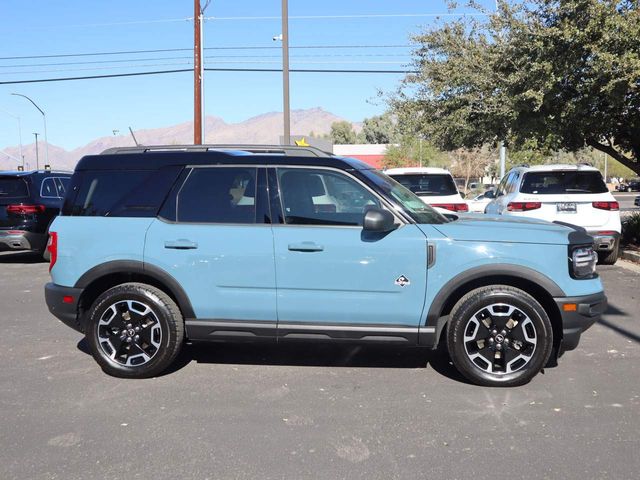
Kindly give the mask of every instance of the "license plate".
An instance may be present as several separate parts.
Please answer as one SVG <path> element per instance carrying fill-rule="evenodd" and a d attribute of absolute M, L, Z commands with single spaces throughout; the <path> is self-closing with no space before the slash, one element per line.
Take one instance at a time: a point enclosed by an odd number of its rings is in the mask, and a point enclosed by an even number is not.
<path fill-rule="evenodd" d="M 572 202 L 568 203 L 557 203 L 557 212 L 560 213 L 576 213 L 577 209 L 576 208 L 576 203 Z"/>

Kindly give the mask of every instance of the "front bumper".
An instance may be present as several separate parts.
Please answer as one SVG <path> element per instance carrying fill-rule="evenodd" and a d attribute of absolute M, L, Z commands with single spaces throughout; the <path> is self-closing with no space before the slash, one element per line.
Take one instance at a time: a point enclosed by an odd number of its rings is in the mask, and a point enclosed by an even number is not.
<path fill-rule="evenodd" d="M 47 283 L 45 286 L 45 299 L 50 312 L 68 326 L 83 334 L 83 330 L 79 315 L 78 302 L 84 289 L 60 286 L 53 283 Z"/>
<path fill-rule="evenodd" d="M 32 250 L 39 250 L 43 248 L 47 239 L 47 235 L 21 230 L 14 230 L 0 229 L 0 250 L 13 250 L 17 251 Z"/>
<path fill-rule="evenodd" d="M 598 293 L 584 296 L 555 298 L 555 301 L 561 314 L 562 320 L 563 337 L 560 352 L 572 350 L 578 346 L 580 340 L 581 334 L 599 320 L 607 307 L 607 299 L 603 291 Z"/>
<path fill-rule="evenodd" d="M 599 234 L 596 232 L 587 232 L 592 236 L 594 240 L 593 244 L 595 251 L 606 251 L 610 252 L 615 248 L 619 241 L 620 235 L 619 233 L 611 234 Z"/>

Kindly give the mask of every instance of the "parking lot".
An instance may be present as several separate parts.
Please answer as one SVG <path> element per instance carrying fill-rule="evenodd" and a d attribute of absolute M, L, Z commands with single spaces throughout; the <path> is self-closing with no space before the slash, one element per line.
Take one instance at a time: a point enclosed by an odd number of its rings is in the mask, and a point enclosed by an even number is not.
<path fill-rule="evenodd" d="M 558 368 L 549 369 L 526 386 L 512 389 L 489 389 L 466 384 L 440 354 L 417 350 L 364 347 L 224 345 L 186 347 L 175 368 L 162 377 L 148 380 L 123 380 L 105 376 L 88 354 L 81 336 L 48 314 L 41 289 L 48 278 L 47 264 L 25 255 L 0 254 L 1 357 L 0 394 L 2 436 L 0 452 L 0 479 L 260 478 L 365 478 L 369 479 L 414 478 L 637 478 L 640 465 L 640 268 L 624 262 L 599 269 L 611 304 L 602 322 L 586 333 L 579 348 L 563 357 Z"/>

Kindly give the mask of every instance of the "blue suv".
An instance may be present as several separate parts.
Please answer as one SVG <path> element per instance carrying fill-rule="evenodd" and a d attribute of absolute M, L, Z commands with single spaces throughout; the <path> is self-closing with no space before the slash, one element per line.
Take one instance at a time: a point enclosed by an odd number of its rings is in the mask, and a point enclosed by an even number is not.
<path fill-rule="evenodd" d="M 442 216 L 397 182 L 357 160 L 330 156 L 309 156 L 288 152 L 257 153 L 207 147 L 133 148 L 84 157 L 77 166 L 61 214 L 52 225 L 49 247 L 52 282 L 44 288 L 49 311 L 68 325 L 84 333 L 93 356 L 105 372 L 114 376 L 142 378 L 158 375 L 172 363 L 185 341 L 352 342 L 435 347 L 445 344 L 455 367 L 469 380 L 480 385 L 512 386 L 526 383 L 563 352 L 577 347 L 581 333 L 597 320 L 607 305 L 602 285 L 595 270 L 597 257 L 592 248 L 593 240 L 580 227 L 523 218 Z"/>

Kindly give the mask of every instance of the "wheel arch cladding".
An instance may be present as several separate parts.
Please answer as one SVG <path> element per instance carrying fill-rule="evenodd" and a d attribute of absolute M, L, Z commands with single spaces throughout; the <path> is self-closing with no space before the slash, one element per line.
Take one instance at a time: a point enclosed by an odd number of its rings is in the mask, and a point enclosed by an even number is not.
<path fill-rule="evenodd" d="M 79 314 L 82 318 L 98 296 L 110 288 L 123 283 L 133 282 L 144 283 L 158 288 L 167 294 L 178 306 L 184 318 L 194 318 L 195 316 L 191 303 L 185 291 L 172 276 L 160 268 L 137 261 L 127 261 L 108 262 L 97 266 L 84 273 L 76 283 L 74 287 L 84 289 L 79 302 Z"/>
<path fill-rule="evenodd" d="M 562 297 L 566 294 L 555 282 L 539 272 L 526 267 L 511 265 L 488 265 L 469 270 L 458 275 L 445 284 L 435 297 L 428 311 L 426 322 L 426 326 L 436 327 L 435 341 L 433 348 L 437 347 L 442 339 L 449 315 L 454 305 L 465 295 L 474 289 L 490 285 L 507 285 L 518 288 L 528 293 L 538 301 L 547 313 L 552 325 L 554 342 L 553 346 L 556 352 L 562 338 L 562 318 L 554 297 Z"/>

